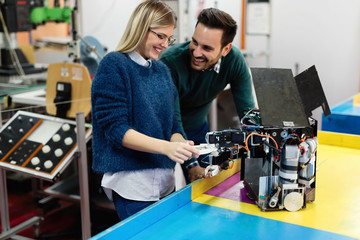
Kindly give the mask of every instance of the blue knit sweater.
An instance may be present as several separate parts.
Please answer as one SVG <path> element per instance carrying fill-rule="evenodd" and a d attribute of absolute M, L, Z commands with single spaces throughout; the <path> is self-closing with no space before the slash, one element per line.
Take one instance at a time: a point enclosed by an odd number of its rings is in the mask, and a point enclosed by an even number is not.
<path fill-rule="evenodd" d="M 133 61 L 125 54 L 118 52 L 111 52 L 104 57 L 99 66 L 95 77 L 92 83 L 91 93 L 92 111 L 93 137 L 93 166 L 94 171 L 102 173 L 108 172 L 127 171 L 154 168 L 173 168 L 176 164 L 165 155 L 140 152 L 123 147 L 122 143 L 124 135 L 129 129 L 133 129 L 148 136 L 160 139 L 170 140 L 172 134 L 177 133 L 183 134 L 182 129 L 174 110 L 175 101 L 178 96 L 169 71 L 165 64 L 159 61 L 152 61 L 151 67 L 145 67 L 138 64 Z"/>

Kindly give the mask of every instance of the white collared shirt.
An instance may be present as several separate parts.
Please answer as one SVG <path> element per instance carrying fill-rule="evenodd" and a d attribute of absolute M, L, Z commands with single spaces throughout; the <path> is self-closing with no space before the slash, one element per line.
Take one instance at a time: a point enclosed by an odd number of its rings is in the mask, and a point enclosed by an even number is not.
<path fill-rule="evenodd" d="M 151 60 L 147 60 L 142 57 L 138 52 L 134 51 L 131 52 L 126 54 L 132 59 L 132 60 L 140 65 L 147 67 L 151 67 Z"/>
<path fill-rule="evenodd" d="M 205 69 L 201 71 L 212 71 L 212 70 L 216 72 L 218 74 L 219 74 L 221 65 L 222 57 L 220 57 L 216 64 L 211 68 Z"/>
<path fill-rule="evenodd" d="M 222 59 L 222 57 L 220 57 L 218 61 L 214 66 L 213 69 L 215 72 L 219 74 L 220 70 L 221 63 Z"/>
<path fill-rule="evenodd" d="M 133 171 L 123 171 L 112 173 L 104 173 L 101 184 L 104 189 L 104 191 L 109 199 L 112 200 L 112 191 L 114 191 L 124 198 L 132 200 L 143 201 L 156 201 L 170 194 L 175 189 L 175 182 L 174 169 L 169 169 L 158 168 L 154 169 L 148 169 Z M 128 55 L 132 60 L 140 65 L 147 67 L 151 67 L 151 60 L 144 59 L 140 54 L 135 51 L 128 53 Z M 142 159 L 145 161 L 148 159 Z"/>

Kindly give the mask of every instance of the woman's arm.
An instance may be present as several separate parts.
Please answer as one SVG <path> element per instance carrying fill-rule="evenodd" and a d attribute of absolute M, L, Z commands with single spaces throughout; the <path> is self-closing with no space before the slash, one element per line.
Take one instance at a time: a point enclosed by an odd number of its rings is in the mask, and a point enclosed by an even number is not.
<path fill-rule="evenodd" d="M 192 146 L 183 138 L 181 134 L 173 134 L 170 141 L 163 140 L 147 136 L 133 129 L 129 129 L 125 134 L 122 143 L 123 146 L 131 149 L 144 152 L 162 154 L 168 156 L 172 160 L 181 164 L 192 157 L 199 158 L 199 150 Z M 180 140 L 181 138 L 185 140 L 185 142 L 172 140 Z"/>
<path fill-rule="evenodd" d="M 187 140 L 184 138 L 182 134 L 178 133 L 174 133 L 171 137 L 170 141 L 173 142 L 182 142 L 190 144 L 188 145 L 194 146 L 194 142 L 193 141 Z"/>

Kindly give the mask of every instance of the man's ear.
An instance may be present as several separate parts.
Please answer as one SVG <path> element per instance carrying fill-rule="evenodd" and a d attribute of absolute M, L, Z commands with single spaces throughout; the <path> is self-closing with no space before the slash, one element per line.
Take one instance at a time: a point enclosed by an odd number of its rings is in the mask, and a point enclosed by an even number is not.
<path fill-rule="evenodd" d="M 228 43 L 224 48 L 223 46 L 222 52 L 222 56 L 224 56 L 224 57 L 228 54 L 232 47 L 232 43 Z"/>

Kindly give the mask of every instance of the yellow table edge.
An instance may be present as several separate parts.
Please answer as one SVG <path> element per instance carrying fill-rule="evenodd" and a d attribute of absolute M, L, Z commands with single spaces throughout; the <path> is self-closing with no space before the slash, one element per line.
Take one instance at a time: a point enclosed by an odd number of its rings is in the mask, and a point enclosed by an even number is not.
<path fill-rule="evenodd" d="M 318 131 L 318 135 L 317 135 L 319 143 L 325 145 L 333 145 L 341 147 L 353 148 L 354 149 L 360 149 L 360 136 L 358 135 L 331 132 L 323 131 Z"/>
<path fill-rule="evenodd" d="M 234 166 L 230 169 L 221 171 L 219 175 L 210 178 L 200 179 L 192 183 L 191 196 L 191 200 L 195 199 L 196 198 L 202 194 L 215 186 L 219 184 L 236 173 L 240 171 L 241 165 L 241 159 L 238 159 L 234 161 Z"/>

